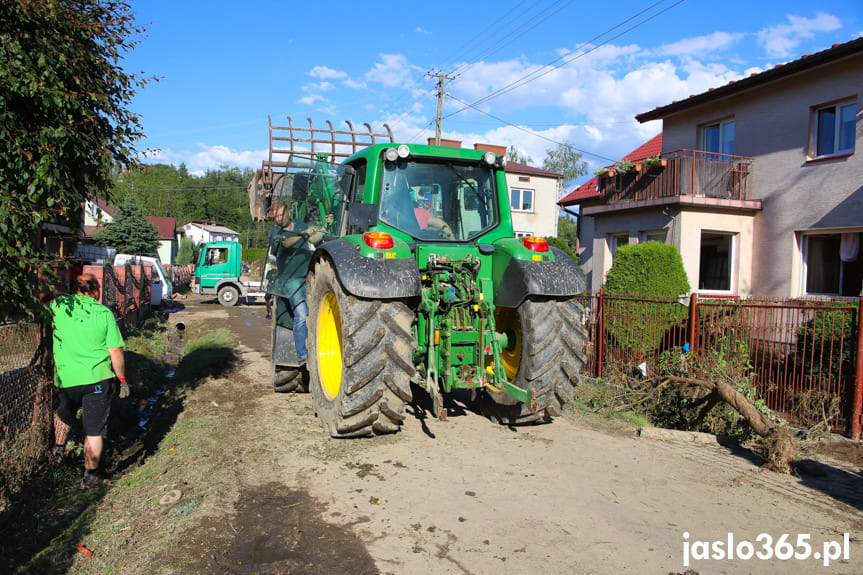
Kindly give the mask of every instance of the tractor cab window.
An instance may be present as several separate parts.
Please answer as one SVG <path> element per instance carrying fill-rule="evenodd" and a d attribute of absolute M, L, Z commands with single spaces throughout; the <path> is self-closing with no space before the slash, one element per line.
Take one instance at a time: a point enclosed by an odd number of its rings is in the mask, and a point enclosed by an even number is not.
<path fill-rule="evenodd" d="M 434 160 L 405 160 L 395 163 L 386 163 L 382 180 L 379 220 L 420 240 L 445 240 L 466 241 L 476 238 L 499 223 L 494 171 L 486 164 Z"/>

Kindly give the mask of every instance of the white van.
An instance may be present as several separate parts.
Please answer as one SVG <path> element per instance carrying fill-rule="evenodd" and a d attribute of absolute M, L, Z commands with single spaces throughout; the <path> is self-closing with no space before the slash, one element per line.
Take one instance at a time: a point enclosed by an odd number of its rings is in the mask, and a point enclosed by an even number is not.
<path fill-rule="evenodd" d="M 166 271 L 157 257 L 145 256 L 126 254 L 116 254 L 113 263 L 115 267 L 130 264 L 138 265 L 143 264 L 147 264 L 151 265 L 153 269 L 151 281 L 151 306 L 156 307 L 161 305 L 163 301 L 170 303 L 172 298 L 173 286 Z"/>

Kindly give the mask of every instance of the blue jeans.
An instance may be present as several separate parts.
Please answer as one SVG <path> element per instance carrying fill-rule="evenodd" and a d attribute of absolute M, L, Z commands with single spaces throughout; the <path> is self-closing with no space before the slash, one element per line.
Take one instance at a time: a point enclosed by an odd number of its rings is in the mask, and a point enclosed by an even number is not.
<path fill-rule="evenodd" d="M 308 353 L 306 341 L 308 333 L 306 322 L 308 315 L 308 307 L 305 300 L 305 283 L 288 300 L 293 321 L 293 333 L 298 359 L 301 362 L 307 359 Z"/>

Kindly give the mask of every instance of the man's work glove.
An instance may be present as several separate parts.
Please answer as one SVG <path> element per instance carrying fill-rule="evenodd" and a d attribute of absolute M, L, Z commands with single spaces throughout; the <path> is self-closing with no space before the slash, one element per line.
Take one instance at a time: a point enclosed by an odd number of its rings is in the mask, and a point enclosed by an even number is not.
<path fill-rule="evenodd" d="M 127 398 L 130 393 L 130 389 L 125 377 L 119 377 L 120 385 L 118 396 L 120 398 Z"/>

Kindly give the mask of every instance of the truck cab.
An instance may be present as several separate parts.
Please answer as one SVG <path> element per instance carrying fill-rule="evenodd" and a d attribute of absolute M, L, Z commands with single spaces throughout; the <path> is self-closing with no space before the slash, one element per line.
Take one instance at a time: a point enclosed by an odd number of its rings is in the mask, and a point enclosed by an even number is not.
<path fill-rule="evenodd" d="M 242 247 L 239 242 L 229 241 L 218 241 L 202 244 L 199 259 L 195 271 L 195 277 L 192 287 L 195 293 L 207 295 L 216 295 L 220 304 L 227 306 L 237 305 L 239 298 L 261 297 L 265 295 L 260 289 L 260 282 L 248 282 L 241 279 L 243 273 L 242 258 Z"/>

